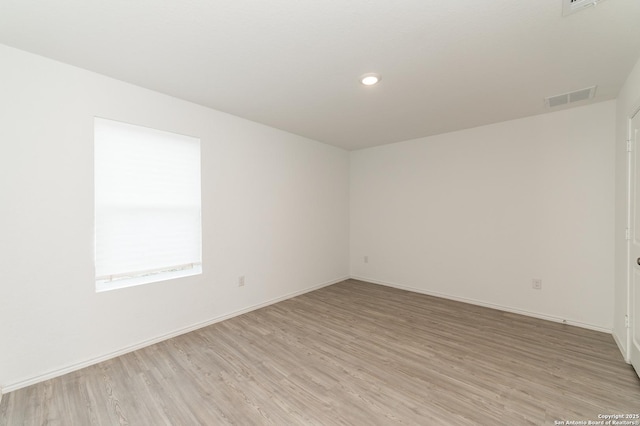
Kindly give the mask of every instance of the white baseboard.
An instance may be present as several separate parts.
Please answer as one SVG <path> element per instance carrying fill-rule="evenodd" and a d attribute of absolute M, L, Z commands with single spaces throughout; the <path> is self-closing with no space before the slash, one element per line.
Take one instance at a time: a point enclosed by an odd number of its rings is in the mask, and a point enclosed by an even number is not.
<path fill-rule="evenodd" d="M 615 331 L 612 334 L 613 338 L 619 349 L 626 363 L 629 364 L 631 363 L 631 360 L 628 358 L 626 349 L 625 348 L 621 343 L 621 342 Z"/>
<path fill-rule="evenodd" d="M 371 278 L 355 276 L 349 277 L 353 279 L 400 289 L 413 292 L 441 298 L 470 304 L 494 309 L 536 318 L 570 325 L 592 330 L 612 334 L 612 329 L 609 329 L 594 325 L 548 315 L 490 303 L 474 299 L 455 296 L 394 283 L 377 280 Z"/>
<path fill-rule="evenodd" d="M 350 277 L 346 276 L 341 278 L 322 283 L 303 290 L 296 291 L 270 300 L 198 323 L 174 331 L 121 349 L 107 354 L 80 362 L 14 383 L 10 383 L 2 388 L 0 394 L 0 399 L 3 392 L 7 393 L 63 375 L 128 353 L 195 330 L 250 312 L 309 292 L 346 280 Z"/>

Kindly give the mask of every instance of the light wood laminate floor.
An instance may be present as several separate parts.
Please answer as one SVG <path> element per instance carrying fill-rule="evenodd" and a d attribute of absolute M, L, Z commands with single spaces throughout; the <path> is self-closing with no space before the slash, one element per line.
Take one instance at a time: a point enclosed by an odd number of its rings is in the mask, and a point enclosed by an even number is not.
<path fill-rule="evenodd" d="M 0 425 L 265 425 L 393 425 L 537 425 L 569 420 L 597 421 L 599 414 L 640 413 L 640 380 L 623 360 L 611 335 L 366 283 L 348 280 L 163 342 L 66 375 L 4 395 L 0 405 Z"/>

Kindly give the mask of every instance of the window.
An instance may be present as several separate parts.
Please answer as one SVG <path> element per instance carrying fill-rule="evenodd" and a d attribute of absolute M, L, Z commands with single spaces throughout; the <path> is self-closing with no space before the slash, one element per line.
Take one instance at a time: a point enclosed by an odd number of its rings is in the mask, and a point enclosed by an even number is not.
<path fill-rule="evenodd" d="M 201 273 L 201 213 L 200 180 L 200 139 L 99 118 L 94 118 L 95 226 L 95 268 L 96 292 L 193 275 Z"/>

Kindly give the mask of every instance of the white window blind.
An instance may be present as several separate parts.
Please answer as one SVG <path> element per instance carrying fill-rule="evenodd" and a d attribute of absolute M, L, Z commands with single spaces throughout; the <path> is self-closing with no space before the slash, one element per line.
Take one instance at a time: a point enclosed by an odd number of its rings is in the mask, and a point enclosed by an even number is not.
<path fill-rule="evenodd" d="M 200 139 L 99 118 L 94 118 L 95 214 L 95 263 L 96 287 L 98 291 L 107 290 L 201 273 L 201 213 L 200 168 Z"/>

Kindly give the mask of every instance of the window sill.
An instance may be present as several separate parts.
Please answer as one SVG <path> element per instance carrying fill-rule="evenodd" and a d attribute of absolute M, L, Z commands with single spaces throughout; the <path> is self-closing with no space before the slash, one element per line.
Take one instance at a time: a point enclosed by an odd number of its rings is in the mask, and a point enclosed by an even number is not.
<path fill-rule="evenodd" d="M 202 267 L 199 265 L 193 268 L 182 270 L 162 272 L 155 274 L 129 278 L 125 278 L 111 281 L 101 280 L 96 282 L 96 292 L 101 292 L 114 290 L 141 285 L 184 277 L 202 274 Z"/>

